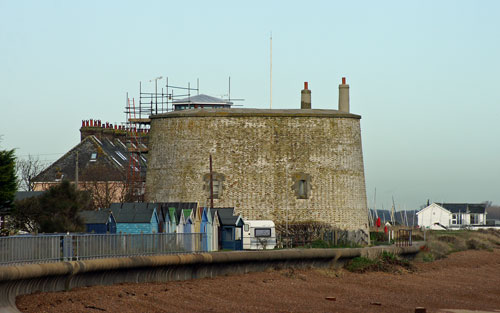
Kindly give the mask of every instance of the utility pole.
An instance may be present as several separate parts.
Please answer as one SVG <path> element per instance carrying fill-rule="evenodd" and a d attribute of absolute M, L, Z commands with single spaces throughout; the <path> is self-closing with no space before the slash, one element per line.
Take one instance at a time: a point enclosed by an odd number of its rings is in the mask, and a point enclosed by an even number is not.
<path fill-rule="evenodd" d="M 79 152 L 77 151 L 76 150 L 76 155 L 75 172 L 75 187 L 78 191 L 79 179 L 79 175 L 78 177 L 79 172 L 79 168 L 78 161 Z"/>
<path fill-rule="evenodd" d="M 215 208 L 214 207 L 213 200 L 213 179 L 212 162 L 212 156 L 211 153 L 209 157 L 210 163 L 210 201 L 211 209 Z"/>

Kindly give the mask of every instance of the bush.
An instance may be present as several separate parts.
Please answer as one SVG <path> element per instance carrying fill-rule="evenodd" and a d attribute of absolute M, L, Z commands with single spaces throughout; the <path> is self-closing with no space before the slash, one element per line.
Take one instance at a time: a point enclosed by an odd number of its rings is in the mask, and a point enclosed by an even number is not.
<path fill-rule="evenodd" d="M 364 257 L 357 257 L 353 259 L 346 265 L 346 269 L 352 272 L 362 273 L 369 271 L 396 272 L 400 272 L 401 268 L 412 271 L 413 267 L 409 261 L 401 258 L 393 253 L 387 252 L 383 252 L 379 257 L 375 259 L 371 259 Z"/>
<path fill-rule="evenodd" d="M 311 247 L 314 248 L 331 248 L 334 246 L 328 242 L 325 241 L 320 239 L 316 239 L 318 240 L 314 240 L 311 244 Z"/>
<path fill-rule="evenodd" d="M 448 243 L 437 240 L 429 240 L 427 243 L 427 247 L 434 257 L 434 259 L 438 259 L 445 258 L 452 250 L 452 249 Z"/>
<path fill-rule="evenodd" d="M 486 250 L 492 249 L 491 245 L 486 241 L 474 238 L 470 238 L 472 239 L 467 240 L 467 245 L 468 249 L 479 250 L 487 249 Z"/>
<path fill-rule="evenodd" d="M 373 242 L 382 242 L 387 241 L 387 237 L 384 232 L 370 232 L 370 240 Z"/>
<path fill-rule="evenodd" d="M 449 252 L 463 251 L 468 249 L 465 239 L 457 236 L 444 235 L 442 236 L 437 237 L 437 240 L 447 243 L 450 245 L 451 251 Z"/>
<path fill-rule="evenodd" d="M 364 257 L 357 257 L 353 259 L 347 264 L 346 269 L 352 272 L 362 273 L 373 269 L 377 264 L 377 260 L 372 260 L 368 258 Z"/>

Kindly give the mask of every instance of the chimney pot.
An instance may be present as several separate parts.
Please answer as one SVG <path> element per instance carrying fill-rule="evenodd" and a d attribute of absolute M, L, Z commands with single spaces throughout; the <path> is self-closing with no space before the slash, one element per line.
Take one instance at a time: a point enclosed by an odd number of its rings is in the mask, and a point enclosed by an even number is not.
<path fill-rule="evenodd" d="M 308 82 L 304 82 L 304 89 L 307 90 L 308 90 Z"/>
<path fill-rule="evenodd" d="M 344 84 L 345 86 L 346 82 L 346 78 L 344 77 L 342 77 L 342 84 Z"/>

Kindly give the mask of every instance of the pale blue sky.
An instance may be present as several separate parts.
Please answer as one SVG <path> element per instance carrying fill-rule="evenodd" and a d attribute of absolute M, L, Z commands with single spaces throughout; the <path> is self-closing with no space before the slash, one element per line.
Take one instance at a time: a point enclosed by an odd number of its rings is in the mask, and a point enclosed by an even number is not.
<path fill-rule="evenodd" d="M 393 195 L 399 208 L 417 208 L 429 198 L 435 201 L 461 202 L 500 201 L 500 106 L 499 81 L 500 65 L 500 1 L 145 1 L 0 1 L 0 132 L 3 136 L 2 148 L 17 148 L 17 155 L 34 154 L 52 162 L 78 143 L 81 120 L 92 118 L 113 122 L 124 122 L 125 93 L 138 97 L 138 81 L 144 82 L 161 75 L 178 85 L 195 84 L 198 77 L 202 93 L 218 96 L 227 93 L 227 77 L 231 76 L 231 95 L 245 99 L 245 107 L 265 108 L 269 107 L 269 32 L 273 32 L 273 108 L 298 108 L 303 81 L 309 81 L 314 108 L 336 108 L 340 78 L 346 76 L 351 87 L 351 112 L 362 115 L 361 120 L 368 202 L 372 206 L 375 186 L 377 190 L 377 207 L 390 207 Z"/>

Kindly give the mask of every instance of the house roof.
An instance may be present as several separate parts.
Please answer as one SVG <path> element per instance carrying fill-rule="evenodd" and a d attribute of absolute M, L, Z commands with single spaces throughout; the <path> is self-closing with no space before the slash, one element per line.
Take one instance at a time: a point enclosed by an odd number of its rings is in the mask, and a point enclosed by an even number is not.
<path fill-rule="evenodd" d="M 87 137 L 34 178 L 34 182 L 50 182 L 59 181 L 60 179 L 75 180 L 76 164 L 78 156 L 79 181 L 89 180 L 106 181 L 119 181 L 124 180 L 129 164 L 130 153 L 128 151 L 126 144 L 117 138 L 111 140 L 103 137 L 100 141 L 96 136 L 92 135 Z M 138 160 L 140 164 L 140 175 L 144 178 L 146 174 L 147 159 L 142 156 Z M 86 172 L 86 170 L 98 165 L 110 170 L 106 172 L 100 171 L 96 173 Z M 93 176 L 88 178 L 86 174 Z"/>
<path fill-rule="evenodd" d="M 452 213 L 460 213 L 458 212 L 467 213 L 465 212 L 474 213 L 478 213 L 482 214 L 485 213 L 486 209 L 486 205 L 484 204 L 461 203 L 435 203 L 437 204 L 444 208 Z"/>
<path fill-rule="evenodd" d="M 110 205 L 110 209 L 117 223 L 150 223 L 153 215 L 157 211 L 158 203 L 114 203 Z"/>
<path fill-rule="evenodd" d="M 17 191 L 15 197 L 15 201 L 18 201 L 33 197 L 38 197 L 42 195 L 46 191 Z"/>
<path fill-rule="evenodd" d="M 173 101 L 174 106 L 175 105 L 186 104 L 203 104 L 212 105 L 216 104 L 221 105 L 232 105 L 233 103 L 229 101 L 222 99 L 210 96 L 204 94 L 200 94 L 200 95 L 193 96 L 186 98 Z"/>
<path fill-rule="evenodd" d="M 81 211 L 79 214 L 80 216 L 83 220 L 85 224 L 106 224 L 111 213 L 107 210 L 102 210 L 96 211 L 84 210 L 86 211 Z"/>

